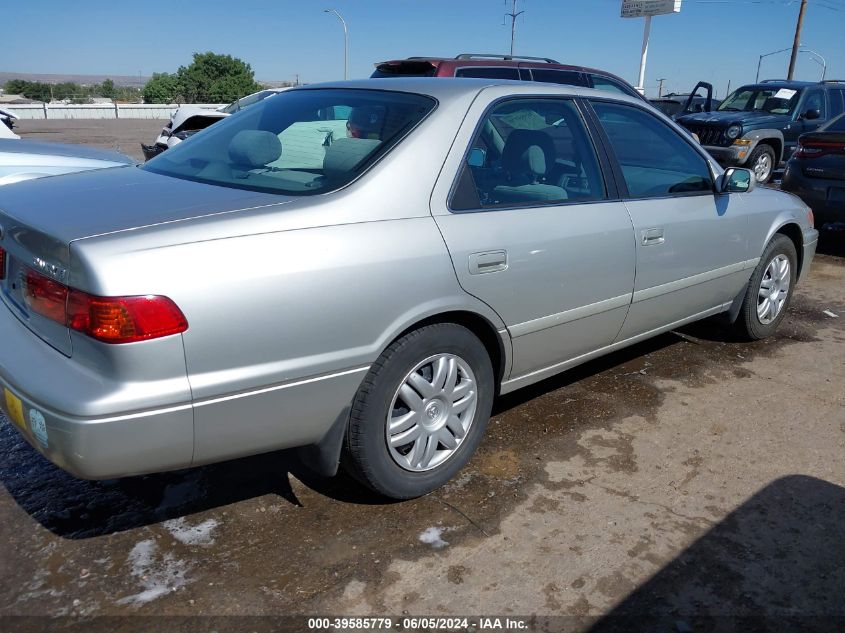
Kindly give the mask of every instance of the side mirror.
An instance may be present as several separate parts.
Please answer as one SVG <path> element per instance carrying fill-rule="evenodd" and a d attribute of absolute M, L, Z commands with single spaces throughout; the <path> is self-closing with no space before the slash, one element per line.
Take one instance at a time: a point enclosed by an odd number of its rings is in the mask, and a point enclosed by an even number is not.
<path fill-rule="evenodd" d="M 466 161 L 469 166 L 479 168 L 484 167 L 486 162 L 486 150 L 479 148 L 471 148 Z"/>
<path fill-rule="evenodd" d="M 802 118 L 806 120 L 815 120 L 820 118 L 820 111 L 817 109 L 809 109 L 803 114 Z"/>
<path fill-rule="evenodd" d="M 720 190 L 723 193 L 747 193 L 753 190 L 756 185 L 756 178 L 751 170 L 742 168 L 728 168 L 721 177 Z"/>

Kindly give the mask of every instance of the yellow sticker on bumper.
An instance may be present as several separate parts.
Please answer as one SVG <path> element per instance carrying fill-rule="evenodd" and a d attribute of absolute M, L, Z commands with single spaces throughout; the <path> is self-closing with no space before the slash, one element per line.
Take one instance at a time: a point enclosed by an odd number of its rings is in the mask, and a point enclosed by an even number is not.
<path fill-rule="evenodd" d="M 6 409 L 11 420 L 19 427 L 23 430 L 25 430 L 24 418 L 22 405 L 22 401 L 9 390 L 4 388 L 4 392 Z"/>

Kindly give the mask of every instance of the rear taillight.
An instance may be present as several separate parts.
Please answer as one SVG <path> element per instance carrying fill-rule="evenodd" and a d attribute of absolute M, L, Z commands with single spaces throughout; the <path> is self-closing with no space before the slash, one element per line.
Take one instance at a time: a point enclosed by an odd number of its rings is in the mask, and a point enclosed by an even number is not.
<path fill-rule="evenodd" d="M 830 154 L 838 154 L 845 153 L 845 143 L 840 142 L 818 141 L 800 141 L 794 155 L 798 158 L 804 158 L 804 159 L 821 157 Z"/>
<path fill-rule="evenodd" d="M 5 279 L 6 271 L 6 251 L 2 248 L 0 248 L 0 280 Z"/>
<path fill-rule="evenodd" d="M 27 307 L 34 312 L 97 340 L 108 343 L 128 343 L 154 339 L 184 332 L 188 327 L 187 320 L 173 301 L 166 297 L 153 295 L 121 297 L 98 297 L 67 287 L 29 269 L 25 274 L 23 293 Z"/>
<path fill-rule="evenodd" d="M 31 270 L 27 270 L 24 275 L 23 282 L 23 298 L 29 310 L 56 322 L 65 323 L 66 308 L 68 293 L 68 287 L 56 282 L 41 274 Z"/>
<path fill-rule="evenodd" d="M 814 214 L 812 208 L 807 207 L 807 217 L 809 224 L 812 229 L 815 225 L 814 220 Z"/>
<path fill-rule="evenodd" d="M 184 332 L 188 326 L 186 319 L 177 306 L 167 297 L 150 295 L 125 297 L 95 297 L 79 291 L 71 290 L 67 305 L 67 326 L 98 340 L 109 343 L 127 343 L 153 339 Z"/>

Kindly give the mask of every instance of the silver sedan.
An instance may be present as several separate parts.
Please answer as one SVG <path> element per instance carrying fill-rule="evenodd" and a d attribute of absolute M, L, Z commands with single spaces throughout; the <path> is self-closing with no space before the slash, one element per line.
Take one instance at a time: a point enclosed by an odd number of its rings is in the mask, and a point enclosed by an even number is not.
<path fill-rule="evenodd" d="M 333 475 L 341 462 L 363 483 L 384 496 L 409 498 L 435 490 L 463 467 L 481 442 L 495 397 L 692 321 L 723 313 L 738 335 L 751 340 L 771 335 L 782 321 L 797 282 L 808 270 L 818 240 L 809 208 L 790 194 L 756 187 L 753 174 L 743 169 L 722 170 L 684 131 L 640 100 L 590 89 L 492 80 L 399 79 L 349 82 L 296 88 L 243 110 L 145 164 L 32 181 L 0 189 L 0 406 L 32 445 L 59 466 L 83 478 L 109 478 L 191 466 L 296 446 L 307 464 L 323 474 Z"/>

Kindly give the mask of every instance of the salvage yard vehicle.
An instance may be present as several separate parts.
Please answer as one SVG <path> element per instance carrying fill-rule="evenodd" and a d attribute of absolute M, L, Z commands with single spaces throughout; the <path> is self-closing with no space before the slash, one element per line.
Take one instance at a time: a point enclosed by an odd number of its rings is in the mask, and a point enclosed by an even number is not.
<path fill-rule="evenodd" d="M 267 89 L 248 95 L 229 104 L 215 109 L 211 109 L 190 105 L 185 105 L 177 108 L 152 145 L 141 143 L 143 153 L 146 161 L 224 118 L 288 88 L 278 89 Z"/>
<path fill-rule="evenodd" d="M 713 98 L 713 86 L 706 82 L 699 82 L 695 87 L 692 92 L 684 94 L 674 93 L 669 93 L 658 98 L 648 100 L 653 106 L 674 120 L 686 115 L 694 113 L 710 112 L 720 104 L 720 100 Z M 704 90 L 703 94 L 699 94 L 699 90 Z"/>
<path fill-rule="evenodd" d="M 845 113 L 840 115 L 814 132 L 805 134 L 799 137 L 797 147 L 784 172 L 781 188 L 797 195 L 813 208 L 817 225 L 823 228 L 826 224 L 845 223 Z"/>
<path fill-rule="evenodd" d="M 740 335 L 755 340 L 772 334 L 783 319 L 797 282 L 809 269 L 818 239 L 808 207 L 790 194 L 756 186 L 750 170 L 720 168 L 689 135 L 638 98 L 578 87 L 468 79 L 396 79 L 341 82 L 297 88 L 266 100 L 142 165 L 45 179 L 0 190 L 0 341 L 0 404 L 21 434 L 48 459 L 79 477 L 98 479 L 175 469 L 297 446 L 304 462 L 322 475 L 334 475 L 341 464 L 366 486 L 391 498 L 412 498 L 439 488 L 467 463 L 483 438 L 495 398 L 587 361 L 696 320 L 723 313 Z"/>
<path fill-rule="evenodd" d="M 11 110 L 0 108 L 0 139 L 18 139 L 19 137 L 14 131 L 15 121 L 19 119 L 18 115 Z"/>
<path fill-rule="evenodd" d="M 376 63 L 371 78 L 426 77 L 454 77 L 519 80 L 588 87 L 620 93 L 645 100 L 640 93 L 623 79 L 606 71 L 581 66 L 567 65 L 550 58 L 491 54 L 464 53 L 452 58 L 430 57 L 413 57 Z"/>
<path fill-rule="evenodd" d="M 801 134 L 814 131 L 828 120 L 845 111 L 845 82 L 829 79 L 818 83 L 780 80 L 767 80 L 761 83 L 743 86 L 727 97 L 714 112 L 687 115 L 678 118 L 678 122 L 696 135 L 711 155 L 724 166 L 747 166 L 754 171 L 758 183 L 767 183 L 781 163 L 789 159 L 797 145 L 798 138 Z"/>
<path fill-rule="evenodd" d="M 0 139 L 0 185 L 6 185 L 26 180 L 87 170 L 129 165 L 135 163 L 131 158 L 118 152 L 93 148 L 81 145 L 9 139 Z"/>

